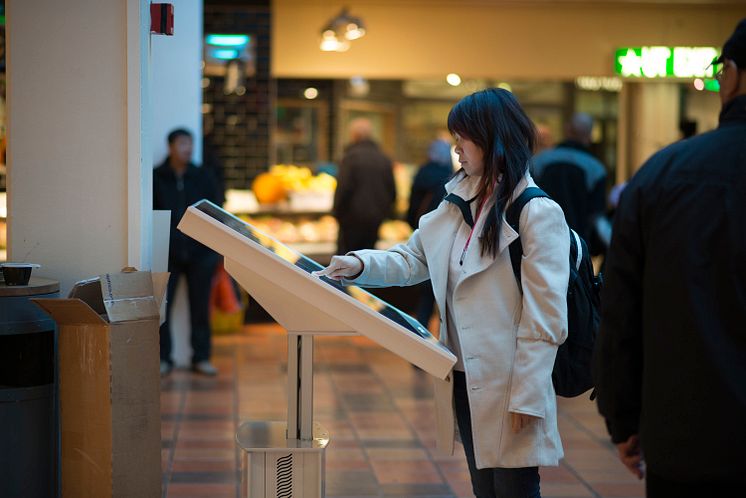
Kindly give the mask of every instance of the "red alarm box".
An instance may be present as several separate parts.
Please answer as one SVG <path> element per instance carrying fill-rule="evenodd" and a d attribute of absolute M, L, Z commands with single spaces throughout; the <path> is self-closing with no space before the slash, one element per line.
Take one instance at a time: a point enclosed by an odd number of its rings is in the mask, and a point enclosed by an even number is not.
<path fill-rule="evenodd" d="M 151 34 L 158 34 L 172 36 L 174 32 L 174 8 L 173 4 L 163 3 L 150 3 L 151 22 L 151 26 L 150 30 Z"/>

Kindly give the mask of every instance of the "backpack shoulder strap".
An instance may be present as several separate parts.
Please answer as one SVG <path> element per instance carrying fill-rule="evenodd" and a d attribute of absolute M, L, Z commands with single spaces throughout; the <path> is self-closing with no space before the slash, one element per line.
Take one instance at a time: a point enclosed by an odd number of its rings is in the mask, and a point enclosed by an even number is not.
<path fill-rule="evenodd" d="M 469 228 L 474 226 L 474 222 L 472 214 L 470 204 L 477 198 L 475 197 L 469 200 L 465 200 L 452 192 L 444 197 L 444 201 L 450 202 L 458 207 L 462 214 L 464 221 L 468 224 Z"/>
<path fill-rule="evenodd" d="M 506 222 L 520 235 L 509 245 L 509 250 L 512 268 L 519 288 L 522 293 L 521 278 L 521 271 L 520 266 L 523 253 L 519 227 L 519 220 L 522 209 L 531 199 L 542 197 L 549 198 L 549 195 L 537 187 L 527 187 L 508 207 L 506 211 Z"/>

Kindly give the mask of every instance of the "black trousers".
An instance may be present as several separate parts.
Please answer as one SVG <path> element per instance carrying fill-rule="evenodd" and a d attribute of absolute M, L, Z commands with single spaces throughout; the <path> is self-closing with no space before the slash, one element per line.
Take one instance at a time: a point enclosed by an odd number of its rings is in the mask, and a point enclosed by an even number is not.
<path fill-rule="evenodd" d="M 476 498 L 541 498 L 540 491 L 540 479 L 538 467 L 510 468 L 495 468 L 477 469 L 475 459 L 470 413 L 465 376 L 464 372 L 454 371 L 454 400 L 458 427 L 465 452 L 473 489 Z"/>
<path fill-rule="evenodd" d="M 723 480 L 684 482 L 674 481 L 657 475 L 648 470 L 646 473 L 646 494 L 647 498 L 733 498 L 746 496 L 746 479 L 741 479 L 740 482 Z"/>
<path fill-rule="evenodd" d="M 170 274 L 167 295 L 167 319 L 160 328 L 160 356 L 162 361 L 173 363 L 171 356 L 172 352 L 172 340 L 170 326 L 171 311 L 177 284 L 181 275 L 185 275 L 188 291 L 191 332 L 190 340 L 193 352 L 192 359 L 193 364 L 209 359 L 211 352 L 211 333 L 209 319 L 209 303 L 212 279 L 218 259 L 214 254 L 206 257 L 185 262 L 169 261 L 169 268 Z"/>

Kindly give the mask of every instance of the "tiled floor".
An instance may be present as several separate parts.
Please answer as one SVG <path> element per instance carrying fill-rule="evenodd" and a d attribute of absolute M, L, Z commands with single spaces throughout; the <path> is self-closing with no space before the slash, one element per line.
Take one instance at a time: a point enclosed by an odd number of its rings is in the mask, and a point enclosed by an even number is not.
<path fill-rule="evenodd" d="M 472 497 L 467 467 L 460 446 L 456 456 L 442 456 L 435 453 L 432 391 L 428 376 L 364 338 L 316 338 L 314 389 L 314 418 L 330 431 L 331 440 L 327 453 L 326 489 L 328 497 Z M 286 415 L 286 334 L 276 325 L 250 325 L 240 334 L 215 338 L 213 360 L 221 372 L 217 378 L 205 378 L 178 370 L 162 382 L 162 463 L 164 475 L 164 498 L 239 498 L 240 456 L 233 441 L 237 424 L 247 420 L 284 420 Z M 621 466 L 606 436 L 603 424 L 590 401 L 584 399 L 560 400 L 560 426 L 566 457 L 558 468 L 541 468 L 542 497 L 644 497 L 643 486 Z"/>

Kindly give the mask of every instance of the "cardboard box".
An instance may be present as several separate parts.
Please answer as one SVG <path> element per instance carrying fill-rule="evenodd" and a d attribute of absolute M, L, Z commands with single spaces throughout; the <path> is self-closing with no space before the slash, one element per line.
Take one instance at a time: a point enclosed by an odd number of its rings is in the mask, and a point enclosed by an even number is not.
<path fill-rule="evenodd" d="M 159 309 L 167 287 L 168 273 L 134 272 L 108 274 L 76 284 L 67 299 L 32 299 L 53 317 L 59 326 L 59 367 L 62 497 L 69 498 L 156 498 L 161 496 L 160 378 L 159 371 Z"/>

